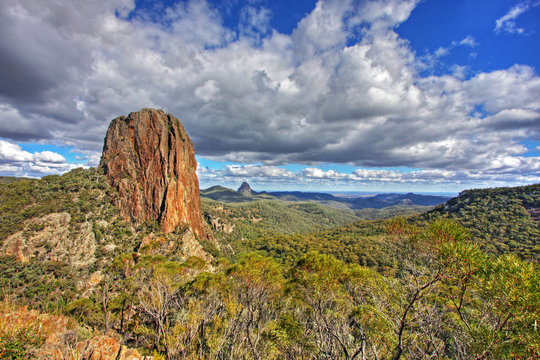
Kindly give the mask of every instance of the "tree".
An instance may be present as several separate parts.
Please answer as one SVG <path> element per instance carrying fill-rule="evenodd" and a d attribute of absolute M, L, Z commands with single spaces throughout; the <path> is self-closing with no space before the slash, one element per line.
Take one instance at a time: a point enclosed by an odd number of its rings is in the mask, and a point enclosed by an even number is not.
<path fill-rule="evenodd" d="M 182 302 L 182 294 L 177 291 L 184 280 L 182 268 L 178 262 L 165 261 L 155 264 L 141 263 L 135 276 L 135 280 L 138 288 L 137 294 L 138 304 L 137 309 L 142 314 L 155 330 L 153 334 L 154 339 L 153 344 L 155 349 L 168 351 L 166 344 L 163 344 L 162 339 L 166 337 L 167 331 L 170 327 L 171 323 L 172 312 L 179 307 Z"/>
<path fill-rule="evenodd" d="M 385 326 L 384 321 L 373 307 L 370 291 L 382 277 L 372 270 L 355 265 L 348 265 L 330 256 L 316 253 L 309 253 L 298 262 L 293 270 L 291 282 L 291 292 L 300 304 L 300 313 L 298 317 L 303 324 L 310 341 L 304 341 L 306 349 L 316 349 L 318 356 L 325 358 L 362 359 L 369 358 L 378 358 L 379 338 L 376 333 Z"/>

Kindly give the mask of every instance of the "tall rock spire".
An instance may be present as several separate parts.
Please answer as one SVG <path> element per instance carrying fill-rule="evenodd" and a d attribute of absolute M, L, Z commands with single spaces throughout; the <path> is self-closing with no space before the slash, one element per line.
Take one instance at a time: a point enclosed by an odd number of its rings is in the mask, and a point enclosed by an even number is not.
<path fill-rule="evenodd" d="M 157 220 L 165 233 L 172 232 L 178 226 L 189 226 L 199 238 L 205 237 L 205 232 L 201 209 L 199 187 L 196 171 L 197 163 L 195 157 L 193 144 L 179 120 L 170 114 L 165 114 L 162 110 L 146 109 L 131 113 L 127 117 L 121 116 L 112 121 L 106 135 L 100 166 L 111 183 L 119 192 L 119 205 L 123 217 L 139 224 L 148 220 Z"/>

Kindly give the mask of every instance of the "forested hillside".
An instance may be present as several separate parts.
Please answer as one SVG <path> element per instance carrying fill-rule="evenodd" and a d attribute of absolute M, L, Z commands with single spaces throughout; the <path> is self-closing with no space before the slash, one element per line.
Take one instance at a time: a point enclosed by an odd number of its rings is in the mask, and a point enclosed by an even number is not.
<path fill-rule="evenodd" d="M 464 191 L 457 197 L 427 213 L 423 218 L 431 220 L 442 216 L 456 220 L 470 231 L 473 238 L 487 251 L 494 254 L 515 253 L 526 259 L 540 261 L 540 220 L 537 213 L 540 208 L 540 184 L 509 188 L 500 188 Z"/>
<path fill-rule="evenodd" d="M 533 359 L 540 355 L 540 340 L 535 324 L 539 302 L 538 296 L 539 274 L 536 266 L 510 255 L 495 257 L 485 254 L 475 245 L 466 240 L 467 235 L 463 228 L 448 221 L 438 221 L 421 231 L 403 221 L 396 220 L 385 223 L 385 238 L 395 247 L 396 272 L 384 275 L 372 269 L 313 252 L 306 253 L 289 266 L 259 254 L 249 253 L 240 256 L 232 263 L 221 259 L 213 265 L 213 270 L 201 260 L 194 258 L 181 262 L 161 256 L 143 256 L 136 263 L 121 257 L 103 272 L 104 276 L 92 294 L 83 294 L 57 310 L 77 321 L 65 345 L 69 349 L 76 348 L 77 339 L 86 336 L 88 327 L 114 333 L 130 346 L 152 354 L 158 359 L 213 359 L 230 358 L 257 359 L 354 358 L 407 359 L 422 359 L 426 357 L 460 359 L 483 358 L 497 359 L 512 358 Z M 0 347 L 30 352 L 45 341 L 22 342 L 22 338 L 0 333 Z"/>
<path fill-rule="evenodd" d="M 100 172 L 94 168 L 89 170 L 77 169 L 62 176 L 48 176 L 38 180 L 23 180 L 0 185 L 0 248 L 3 253 L 7 252 L 19 257 L 35 257 L 41 260 L 65 261 L 76 267 L 78 261 L 90 260 L 84 265 L 89 265 L 116 254 L 131 250 L 135 245 L 134 229 L 120 218 L 118 208 L 114 206 L 112 200 L 116 196 Z M 82 249 L 82 242 L 88 247 Z M 24 251 L 23 242 L 28 250 Z"/>
<path fill-rule="evenodd" d="M 271 232 L 288 234 L 299 233 L 306 233 L 326 229 L 359 220 L 353 211 L 346 209 L 337 209 L 312 202 L 287 202 L 276 200 L 265 200 L 246 203 L 228 203 L 215 202 L 203 199 L 203 210 L 215 217 L 221 218 L 234 224 L 242 230 L 240 236 L 254 238 L 252 237 Z"/>
<path fill-rule="evenodd" d="M 92 350 L 113 342 L 139 351 L 131 359 L 152 355 L 156 359 L 482 359 L 532 359 L 540 357 L 540 334 L 536 328 L 540 298 L 538 265 L 527 256 L 528 244 L 537 245 L 538 223 L 530 215 L 538 205 L 538 185 L 520 188 L 471 191 L 422 216 L 360 222 L 354 213 L 313 203 L 259 200 L 245 203 L 228 204 L 207 199 L 202 201 L 208 228 L 213 228 L 214 240 L 201 241 L 211 256 L 185 256 L 186 228 L 164 235 L 156 221 L 136 226 L 122 220 L 112 201 L 117 195 L 97 169 L 78 169 L 64 175 L 0 184 L 0 299 L 0 359 L 90 359 Z M 493 229 L 505 229 L 495 244 Z M 497 225 L 495 214 L 506 221 Z M 519 232 L 509 229 L 514 221 Z"/>

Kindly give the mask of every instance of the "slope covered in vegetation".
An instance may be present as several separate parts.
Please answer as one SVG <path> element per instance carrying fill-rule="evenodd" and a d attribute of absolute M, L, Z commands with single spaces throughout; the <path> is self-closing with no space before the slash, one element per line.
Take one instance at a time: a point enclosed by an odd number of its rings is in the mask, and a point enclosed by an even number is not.
<path fill-rule="evenodd" d="M 212 216 L 221 218 L 235 225 L 240 231 L 237 235 L 250 238 L 269 232 L 287 234 L 312 232 L 342 225 L 359 220 L 353 211 L 337 209 L 312 202 L 287 202 L 276 200 L 264 200 L 240 203 L 228 203 L 216 202 L 203 198 L 203 210 Z"/>
<path fill-rule="evenodd" d="M 216 261 L 211 272 L 208 264 L 195 258 L 182 262 L 162 256 L 143 256 L 136 262 L 120 258 L 104 270 L 105 276 L 92 296 L 81 296 L 60 310 L 86 326 L 117 334 L 128 346 L 169 359 L 211 359 L 234 358 L 250 359 L 363 358 L 396 359 L 448 358 L 457 359 L 484 358 L 515 358 L 532 359 L 540 356 L 540 337 L 534 326 L 540 301 L 538 294 L 539 272 L 535 266 L 512 255 L 496 257 L 485 253 L 467 239 L 466 230 L 450 221 L 436 221 L 421 231 L 400 219 L 384 223 L 384 236 L 396 251 L 394 255 L 398 265 L 393 274 L 384 275 L 370 268 L 339 260 L 332 256 L 310 252 L 288 265 L 256 253 L 245 253 L 233 263 L 223 260 Z"/>
<path fill-rule="evenodd" d="M 526 259 L 540 261 L 540 220 L 537 215 L 540 208 L 540 183 L 528 186 L 474 190 L 467 190 L 422 217 L 429 220 L 440 217 L 450 218 L 460 223 L 470 231 L 473 238 L 487 251 L 494 254 L 515 253 Z"/>
<path fill-rule="evenodd" d="M 0 298 L 67 318 L 85 345 L 95 333 L 111 335 L 123 344 L 158 359 L 426 359 L 532 359 L 540 357 L 540 334 L 535 327 L 540 306 L 540 272 L 536 263 L 518 258 L 520 247 L 503 247 L 494 251 L 484 251 L 492 237 L 483 237 L 484 224 L 467 223 L 468 216 L 480 216 L 479 204 L 489 204 L 493 209 L 500 199 L 506 199 L 507 209 L 515 209 L 506 221 L 535 221 L 530 215 L 536 205 L 538 188 L 495 190 L 488 196 L 479 192 L 462 207 L 451 207 L 465 201 L 462 197 L 419 218 L 349 222 L 355 214 L 311 203 L 272 201 L 226 204 L 204 199 L 207 220 L 215 228 L 216 244 L 207 244 L 215 259 L 187 258 L 176 249 L 183 240 L 181 233 L 161 234 L 156 222 L 137 227 L 122 221 L 111 201 L 115 195 L 98 171 L 78 169 L 65 175 L 0 184 L 1 231 Z M 0 331 L 0 353 L 7 359 L 31 358 L 45 342 L 42 333 L 33 332 L 46 317 L 33 312 L 23 329 L 12 334 Z M 0 329 L 14 328 L 12 312 L 0 311 Z M 509 241 L 534 241 L 534 229 L 523 240 L 510 230 L 504 232 Z M 13 252 L 14 239 L 31 248 L 31 252 Z M 20 344 L 28 328 L 28 344 Z"/>
<path fill-rule="evenodd" d="M 141 251 L 147 253 L 167 252 L 179 259 L 185 259 L 182 252 L 183 230 L 166 235 L 162 235 L 156 222 L 148 222 L 136 227 L 122 219 L 118 208 L 112 204 L 116 194 L 98 169 L 75 169 L 61 176 L 48 176 L 38 180 L 23 180 L 0 185 L 0 287 L 9 291 L 11 296 L 43 311 L 62 307 L 83 294 L 92 294 L 95 285 L 102 277 L 101 272 L 118 257 L 126 254 L 133 261 L 132 254 Z M 169 246 L 171 242 L 176 246 Z"/>

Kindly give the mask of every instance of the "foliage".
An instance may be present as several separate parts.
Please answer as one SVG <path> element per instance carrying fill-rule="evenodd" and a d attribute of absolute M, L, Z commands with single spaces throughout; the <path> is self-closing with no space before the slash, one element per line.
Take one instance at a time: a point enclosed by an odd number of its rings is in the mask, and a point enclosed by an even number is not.
<path fill-rule="evenodd" d="M 44 262 L 32 260 L 27 263 L 21 263 L 11 256 L 0 256 L 0 288 L 5 289 L 11 289 L 11 296 L 20 303 L 24 301 L 26 304 L 44 311 L 51 311 L 62 307 L 68 302 L 76 296 L 76 284 L 78 276 L 76 272 L 68 265 L 64 263 L 52 262 Z M 0 299 L 5 300 L 6 293 L 0 293 Z"/>
<path fill-rule="evenodd" d="M 19 177 L 1 176 L 0 177 L 0 184 L 7 184 L 19 181 L 30 180 L 31 180 L 31 178 Z"/>
<path fill-rule="evenodd" d="M 119 257 L 106 272 L 97 292 L 67 304 L 63 311 L 78 317 L 79 321 L 104 329 L 107 320 L 109 329 L 121 335 L 126 344 L 169 359 L 221 359 L 230 357 L 248 359 L 277 359 L 334 358 L 345 359 L 378 358 L 394 359 L 449 358 L 461 359 L 480 358 L 534 358 L 540 355 L 540 336 L 534 326 L 540 302 L 538 289 L 540 277 L 537 266 L 510 255 L 496 257 L 484 252 L 470 240 L 468 230 L 450 220 L 440 219 L 420 228 L 403 219 L 395 219 L 378 224 L 377 235 L 387 243 L 396 263 L 392 271 L 384 273 L 319 252 L 311 251 L 283 263 L 259 253 L 245 253 L 232 262 L 219 258 L 211 267 L 201 259 L 193 258 L 180 262 L 162 255 L 141 256 L 136 263 L 128 256 Z"/>
<path fill-rule="evenodd" d="M 312 232 L 346 224 L 358 220 L 351 210 L 341 210 L 325 206 L 312 202 L 287 202 L 275 200 L 271 201 L 266 200 L 247 203 L 225 204 L 203 199 L 202 204 L 203 210 L 215 218 L 221 218 L 235 225 L 240 236 L 246 238 L 253 238 L 267 233 L 295 234 Z"/>
<path fill-rule="evenodd" d="M 5 184 L 0 184 L 0 240 L 13 233 L 22 229 L 26 220 L 43 216 L 50 213 L 65 212 L 69 213 L 73 223 L 82 222 L 87 218 L 89 212 L 96 211 L 96 209 L 112 217 L 114 212 L 114 208 L 110 200 L 113 196 L 112 191 L 105 180 L 103 175 L 95 168 L 85 170 L 81 168 L 72 171 L 62 176 L 55 175 L 47 176 L 39 180 L 26 180 Z"/>
<path fill-rule="evenodd" d="M 536 328 L 540 298 L 540 276 L 537 263 L 525 261 L 511 252 L 530 258 L 538 239 L 537 226 L 529 212 L 538 206 L 538 187 L 467 192 L 449 203 L 423 216 L 408 219 L 396 218 L 384 221 L 350 221 L 357 218 L 351 212 L 332 209 L 315 203 L 270 201 L 227 204 L 204 200 L 203 207 L 214 218 L 218 217 L 236 226 L 231 234 L 219 234 L 220 248 L 214 248 L 215 260 L 210 264 L 199 258 L 180 259 L 175 253 L 143 252 L 138 246 L 143 238 L 158 231 L 154 223 L 146 223 L 135 229 L 122 221 L 110 200 L 116 196 L 97 171 L 79 169 L 63 176 L 0 185 L 0 229 L 5 237 L 23 229 L 30 234 L 41 231 L 40 224 L 27 221 L 53 212 L 64 211 L 70 213 L 74 225 L 90 221 L 98 246 L 98 260 L 86 267 L 78 268 L 67 263 L 32 257 L 24 264 L 9 256 L 0 257 L 0 288 L 9 290 L 16 301 L 47 312 L 63 312 L 89 328 L 116 334 L 124 344 L 161 359 L 426 359 L 531 359 L 540 357 L 540 335 Z M 0 327 L 0 353 L 9 358 L 31 358 L 33 350 L 44 340 L 38 316 L 23 322 L 2 315 Z M 178 234 L 168 234 L 163 243 L 176 242 Z M 91 285 L 87 280 L 90 274 L 96 275 Z M 499 225 L 493 215 L 502 219 Z M 509 227 L 513 221 L 517 230 Z"/>
<path fill-rule="evenodd" d="M 381 209 L 367 208 L 355 211 L 356 216 L 363 220 L 377 220 L 388 219 L 399 216 L 404 217 L 415 215 L 425 212 L 432 209 L 432 206 L 412 205 L 395 205 L 387 207 Z"/>
<path fill-rule="evenodd" d="M 51 229 L 49 233 L 61 226 L 61 232 L 66 235 L 64 240 L 44 238 L 37 243 L 33 243 L 31 258 L 47 261 L 51 259 L 67 262 L 71 260 L 70 256 L 79 253 L 86 255 L 94 264 L 84 270 L 92 272 L 104 266 L 114 255 L 133 250 L 141 240 L 134 236 L 132 226 L 120 218 L 118 209 L 114 204 L 116 193 L 109 185 L 101 171 L 95 168 L 85 169 L 79 168 L 60 176 L 47 176 L 39 180 L 23 180 L 6 184 L 0 184 L 0 248 L 7 237 L 14 234 L 26 240 L 41 236 L 41 231 Z M 69 244 L 74 243 L 81 235 L 91 239 L 96 244 L 93 253 L 84 252 L 94 249 L 76 249 L 70 252 Z M 70 220 L 68 225 L 49 225 L 42 217 L 55 213 L 67 213 Z M 141 234 L 153 224 L 143 224 L 138 230 Z M 91 231 L 91 237 L 84 232 Z"/>
<path fill-rule="evenodd" d="M 0 304 L 0 359 L 12 360 L 25 359 L 31 358 L 33 354 L 45 341 L 48 336 L 55 330 L 57 319 L 54 317 L 42 315 L 35 311 L 29 311 L 24 308 L 20 308 L 13 306 L 9 301 L 5 300 Z"/>
<path fill-rule="evenodd" d="M 464 191 L 457 197 L 450 200 L 447 204 L 438 206 L 432 211 L 427 213 L 420 218 L 426 221 L 431 221 L 438 217 L 444 217 L 456 220 L 470 231 L 472 236 L 485 251 L 495 254 L 514 253 L 525 259 L 540 262 L 540 229 L 538 215 L 533 215 L 540 207 L 540 184 L 519 187 L 486 189 Z"/>
<path fill-rule="evenodd" d="M 235 244 L 239 251 L 248 251 L 253 250 L 262 251 L 269 256 L 276 258 L 285 263 L 292 264 L 299 260 L 305 253 L 315 251 L 326 254 L 330 254 L 348 263 L 355 263 L 375 268 L 383 272 L 391 272 L 394 265 L 393 246 L 384 237 L 384 227 L 382 222 L 368 222 L 362 221 L 325 231 L 304 235 L 300 234 L 294 235 L 268 235 L 252 240 L 246 240 Z"/>

